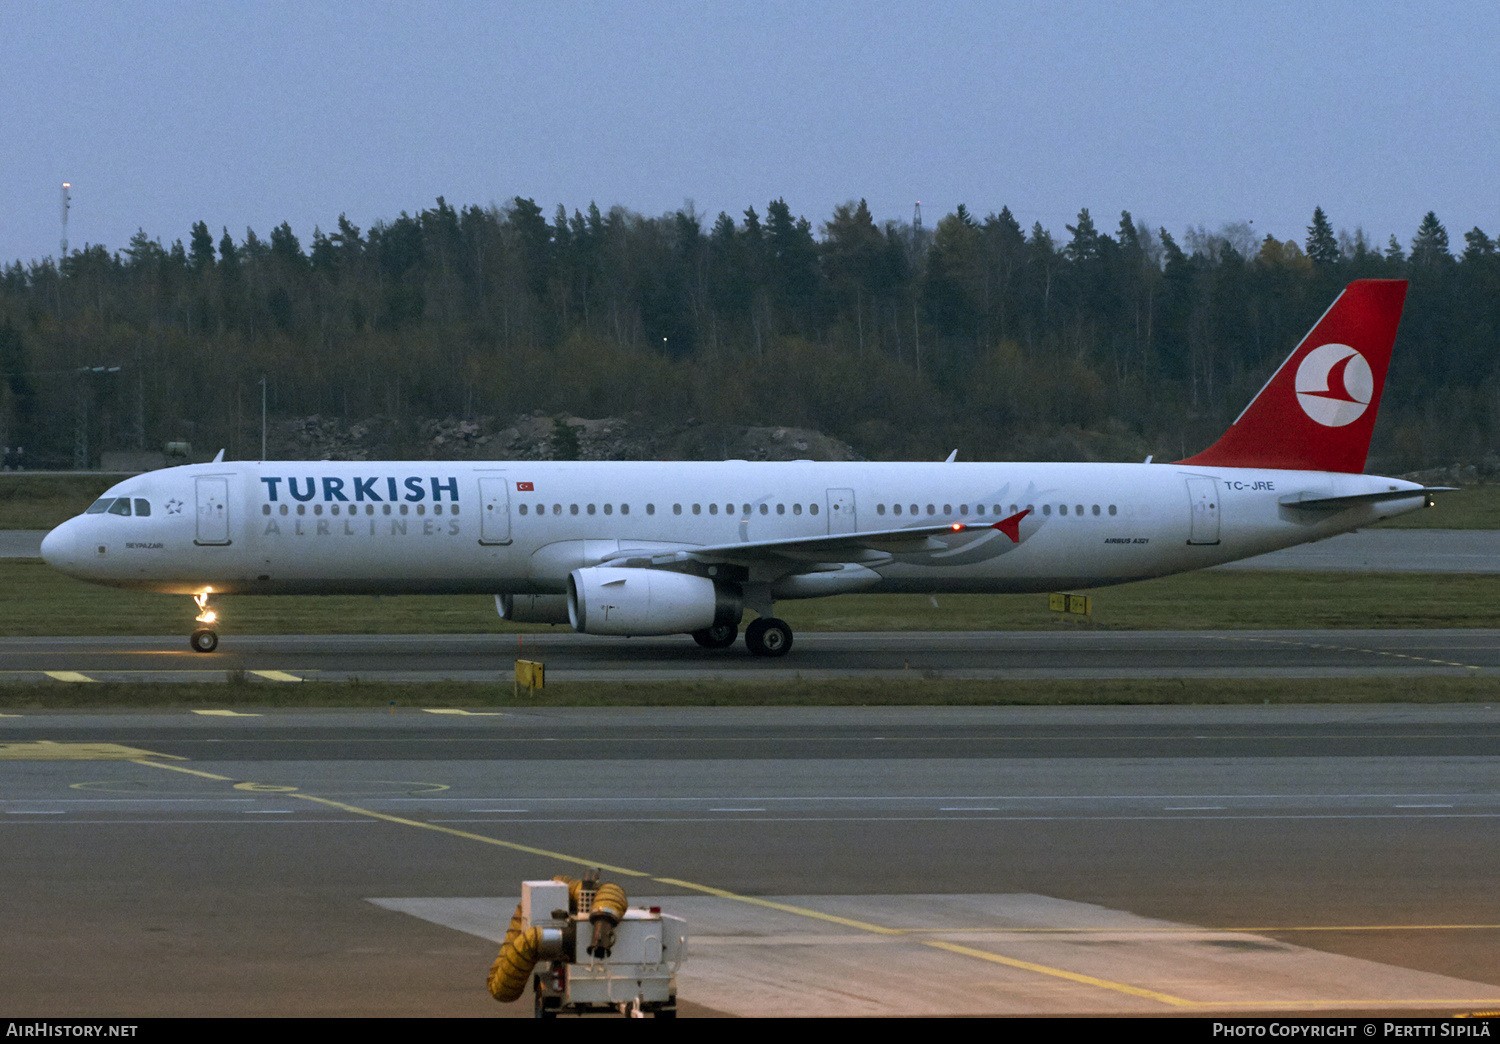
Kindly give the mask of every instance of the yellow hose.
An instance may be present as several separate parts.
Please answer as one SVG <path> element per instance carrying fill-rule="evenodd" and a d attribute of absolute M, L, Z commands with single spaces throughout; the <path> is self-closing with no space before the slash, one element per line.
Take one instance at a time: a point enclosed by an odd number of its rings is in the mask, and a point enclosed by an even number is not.
<path fill-rule="evenodd" d="M 487 982 L 488 990 L 497 1001 L 513 1002 L 523 995 L 539 957 L 542 928 L 535 926 L 523 931 L 522 906 L 518 903 L 496 959 L 491 968 Z M 590 921 L 604 921 L 612 928 L 623 918 L 627 907 L 626 895 L 618 884 L 603 883 L 598 886 L 591 909 Z M 570 913 L 576 914 L 583 881 L 559 875 L 552 880 L 568 884 Z"/>
<path fill-rule="evenodd" d="M 607 882 L 600 884 L 595 894 L 590 914 L 590 920 L 601 919 L 608 919 L 617 924 L 623 918 L 627 908 L 627 900 L 623 889 L 617 884 Z"/>
<path fill-rule="evenodd" d="M 497 957 L 492 966 L 487 982 L 489 992 L 499 1002 L 513 1002 L 522 996 L 536 963 L 541 934 L 538 926 L 522 932 L 522 907 L 518 904 Z"/>

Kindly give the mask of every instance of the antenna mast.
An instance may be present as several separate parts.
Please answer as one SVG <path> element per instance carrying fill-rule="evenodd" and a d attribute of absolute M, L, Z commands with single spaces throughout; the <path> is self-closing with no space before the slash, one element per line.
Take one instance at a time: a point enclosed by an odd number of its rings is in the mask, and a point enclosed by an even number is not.
<path fill-rule="evenodd" d="M 68 216 L 70 208 L 70 183 L 63 183 L 61 187 L 61 252 L 59 263 L 68 257 L 68 241 L 67 232 Z"/>

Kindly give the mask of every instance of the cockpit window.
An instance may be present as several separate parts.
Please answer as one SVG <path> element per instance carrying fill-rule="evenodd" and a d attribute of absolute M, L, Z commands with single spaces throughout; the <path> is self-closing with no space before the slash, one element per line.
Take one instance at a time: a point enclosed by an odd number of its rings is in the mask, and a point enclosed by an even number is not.
<path fill-rule="evenodd" d="M 127 497 L 121 497 L 116 499 L 112 505 L 108 508 L 108 513 L 125 516 L 131 516 L 131 499 Z"/>
<path fill-rule="evenodd" d="M 143 498 L 136 498 L 134 501 L 134 514 L 138 517 L 149 517 L 151 514 L 151 509 L 149 501 Z"/>
<path fill-rule="evenodd" d="M 114 498 L 105 498 L 95 502 L 87 508 L 85 513 L 90 515 L 104 513 L 114 502 Z"/>

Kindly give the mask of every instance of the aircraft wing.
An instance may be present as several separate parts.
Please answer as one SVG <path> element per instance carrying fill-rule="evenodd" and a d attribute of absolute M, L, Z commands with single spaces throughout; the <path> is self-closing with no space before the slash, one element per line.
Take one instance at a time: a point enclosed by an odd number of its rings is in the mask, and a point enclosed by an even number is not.
<path fill-rule="evenodd" d="M 950 547 L 939 537 L 998 530 L 1015 543 L 1020 543 L 1019 524 L 1031 509 L 1025 509 L 1005 519 L 992 523 L 957 522 L 895 529 L 712 545 L 686 545 L 676 550 L 658 547 L 638 549 L 623 548 L 605 557 L 603 561 L 622 564 L 626 561 L 646 566 L 667 567 L 686 561 L 749 564 L 776 560 L 856 563 L 887 558 L 891 555 L 946 550 Z"/>

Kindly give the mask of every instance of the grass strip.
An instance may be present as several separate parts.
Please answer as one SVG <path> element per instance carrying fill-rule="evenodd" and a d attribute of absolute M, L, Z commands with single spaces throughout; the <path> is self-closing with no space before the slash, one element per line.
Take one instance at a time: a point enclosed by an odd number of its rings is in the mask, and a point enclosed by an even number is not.
<path fill-rule="evenodd" d="M 1094 617 L 1085 621 L 1048 612 L 1046 595 L 938 595 L 936 607 L 926 595 L 856 595 L 777 603 L 777 612 L 797 631 L 899 631 L 1050 630 L 1083 627 L 1125 630 L 1332 628 L 1500 628 L 1500 575 L 1202 571 L 1092 591 Z M 513 625 L 498 619 L 490 596 L 226 596 L 214 600 L 224 638 L 254 634 L 507 634 L 547 632 L 549 625 Z M 0 636 L 184 635 L 184 646 L 196 611 L 190 598 L 99 587 L 64 576 L 34 559 L 0 559 Z"/>
<path fill-rule="evenodd" d="M 104 709 L 231 709 L 241 711 L 320 708 L 378 709 L 455 708 L 473 711 L 578 707 L 998 706 L 1332 704 L 1391 703 L 1487 703 L 1500 700 L 1500 676 L 1440 676 L 1322 679 L 1165 679 L 1052 681 L 952 680 L 939 678 L 766 681 L 690 681 L 663 683 L 552 682 L 535 698 L 514 696 L 511 684 L 319 682 L 271 683 L 237 677 L 227 683 L 115 684 L 32 683 L 0 685 L 0 710 L 10 713 Z"/>

